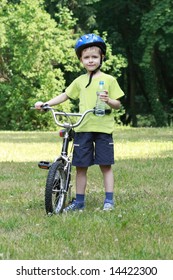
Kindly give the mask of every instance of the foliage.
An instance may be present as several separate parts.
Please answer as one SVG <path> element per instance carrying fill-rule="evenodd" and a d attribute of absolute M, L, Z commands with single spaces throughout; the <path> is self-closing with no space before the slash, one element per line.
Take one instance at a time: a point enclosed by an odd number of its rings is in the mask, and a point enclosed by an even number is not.
<path fill-rule="evenodd" d="M 63 90 L 65 85 L 64 74 L 59 65 L 63 65 L 64 69 L 71 71 L 78 68 L 73 57 L 72 48 L 74 44 L 73 26 L 74 22 L 70 16 L 66 8 L 62 9 L 60 15 L 60 23 L 58 27 L 55 21 L 51 19 L 49 14 L 45 12 L 42 5 L 42 1 L 34 1 L 24 0 L 18 5 L 7 4 L 4 0 L 3 8 L 1 5 L 1 22 L 0 26 L 2 31 L 0 50 L 1 66 L 1 79 L 0 88 L 3 101 L 4 107 L 0 109 L 0 113 L 3 117 L 1 124 L 1 129 L 31 129 L 34 127 L 44 127 L 48 124 L 47 116 L 38 117 L 33 115 L 33 111 L 29 111 L 30 107 L 38 100 L 42 99 L 47 100 L 51 98 Z M 69 106 L 66 102 L 66 107 L 69 111 Z M 71 62 L 69 67 L 69 59 Z M 68 14 L 68 17 L 64 16 Z"/>
<path fill-rule="evenodd" d="M 162 78 L 160 66 L 158 62 L 159 56 L 162 61 L 162 53 L 170 53 L 172 48 L 173 32 L 173 27 L 172 22 L 173 12 L 172 8 L 173 6 L 172 1 L 168 0 L 161 2 L 157 0 L 153 0 L 151 3 L 151 8 L 149 12 L 145 14 L 142 18 L 142 24 L 141 33 L 139 41 L 144 47 L 144 51 L 141 63 L 141 68 L 143 69 L 145 85 L 151 107 L 156 120 L 157 126 L 162 126 L 166 125 L 167 117 L 170 113 L 169 104 L 169 95 L 166 90 L 162 83 Z M 166 113 L 163 107 L 168 108 Z M 167 95 L 167 98 L 163 97 Z M 166 62 L 169 64 L 169 61 Z"/>
<path fill-rule="evenodd" d="M 45 0 L 45 5 L 47 10 L 51 15 L 54 19 L 57 16 L 55 16 L 59 11 L 59 7 L 63 7 L 65 6 L 69 8 L 69 10 L 73 11 L 74 17 L 78 19 L 76 27 L 76 30 L 80 32 L 81 31 L 84 33 L 90 33 L 90 31 L 98 28 L 96 21 L 95 11 L 96 13 L 95 7 L 93 7 L 94 4 L 98 2 L 99 4 L 100 0 L 82 0 L 84 1 L 78 0 L 70 0 L 72 1 L 64 0 Z"/>
<path fill-rule="evenodd" d="M 173 24 L 172 26 L 173 9 L 172 11 L 173 4 L 171 0 L 165 0 L 161 2 L 162 1 L 156 0 L 152 0 L 151 3 L 151 8 L 149 12 L 145 14 L 142 18 L 142 30 L 140 38 L 141 43 L 145 46 L 145 50 L 143 58 L 143 63 L 145 63 L 145 67 L 149 62 L 150 64 L 150 60 L 154 46 L 157 49 L 162 52 L 169 51 L 171 47 L 171 43 L 173 39 Z"/>

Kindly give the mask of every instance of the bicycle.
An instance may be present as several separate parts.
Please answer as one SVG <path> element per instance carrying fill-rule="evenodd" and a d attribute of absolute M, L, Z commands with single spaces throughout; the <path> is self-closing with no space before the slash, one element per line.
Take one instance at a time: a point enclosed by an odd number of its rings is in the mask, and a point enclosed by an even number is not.
<path fill-rule="evenodd" d="M 94 109 L 87 110 L 83 114 L 79 113 L 68 113 L 56 111 L 55 109 L 47 105 L 42 106 L 43 111 L 51 111 L 55 122 L 59 126 L 65 129 L 60 131 L 60 136 L 63 137 L 63 141 L 61 150 L 61 154 L 55 159 L 53 163 L 45 161 L 40 161 L 38 164 L 39 168 L 49 170 L 47 177 L 45 191 L 45 209 L 47 214 L 49 215 L 62 213 L 65 207 L 67 194 L 70 202 L 71 196 L 71 169 L 72 165 L 71 160 L 71 152 L 69 155 L 69 143 L 74 140 L 74 128 L 80 125 L 84 118 L 88 113 L 93 113 Z M 79 117 L 78 121 L 74 124 L 67 122 L 62 123 L 58 120 L 58 116 L 62 117 L 63 115 L 67 119 L 72 116 Z"/>

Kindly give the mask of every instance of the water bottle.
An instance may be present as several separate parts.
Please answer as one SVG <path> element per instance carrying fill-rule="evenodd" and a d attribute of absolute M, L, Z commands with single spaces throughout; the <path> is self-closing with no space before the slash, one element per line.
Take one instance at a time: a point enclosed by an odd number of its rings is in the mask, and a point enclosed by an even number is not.
<path fill-rule="evenodd" d="M 98 116 L 104 116 L 105 114 L 105 104 L 106 106 L 105 102 L 100 99 L 100 95 L 103 94 L 105 89 L 104 88 L 104 81 L 100 81 L 99 84 L 99 85 L 98 89 L 96 93 L 97 95 L 97 99 L 95 109 L 95 115 Z"/>

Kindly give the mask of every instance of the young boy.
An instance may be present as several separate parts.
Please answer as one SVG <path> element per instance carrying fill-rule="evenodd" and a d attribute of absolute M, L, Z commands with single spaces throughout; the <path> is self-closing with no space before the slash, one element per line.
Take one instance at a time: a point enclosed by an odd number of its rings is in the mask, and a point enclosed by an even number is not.
<path fill-rule="evenodd" d="M 99 165 L 103 176 L 105 192 L 105 196 L 103 210 L 112 210 L 114 207 L 113 191 L 114 193 L 114 178 L 111 164 L 114 164 L 114 148 L 112 135 L 114 127 L 114 118 L 112 109 L 119 109 L 121 104 L 118 99 L 124 95 L 115 78 L 100 71 L 102 63 L 106 54 L 106 44 L 100 36 L 93 34 L 86 34 L 79 38 L 75 46 L 75 50 L 78 57 L 86 70 L 87 73 L 82 75 L 77 78 L 66 88 L 65 92 L 45 103 L 51 106 L 65 102 L 68 98 L 75 99 L 79 99 L 79 108 L 81 113 L 88 109 L 91 109 L 95 107 L 97 97 L 96 93 L 98 89 L 99 81 L 104 81 L 106 91 L 99 98 L 106 103 L 106 114 L 101 117 L 91 114 L 87 115 L 79 126 L 75 130 L 74 148 L 72 164 L 76 167 L 76 199 L 68 206 L 64 210 L 64 212 L 79 210 L 83 210 L 85 206 L 85 193 L 87 182 L 87 173 L 88 167 L 94 164 Z M 44 102 L 38 102 L 34 105 L 36 109 L 40 109 Z"/>

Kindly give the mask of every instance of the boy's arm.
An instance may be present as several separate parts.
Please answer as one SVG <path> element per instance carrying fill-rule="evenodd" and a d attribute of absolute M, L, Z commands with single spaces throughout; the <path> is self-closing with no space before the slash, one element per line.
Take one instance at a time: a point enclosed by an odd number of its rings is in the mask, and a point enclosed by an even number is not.
<path fill-rule="evenodd" d="M 46 102 L 39 101 L 35 103 L 35 108 L 39 110 L 40 110 L 42 105 L 45 104 L 50 105 L 48 106 L 52 106 L 62 103 L 68 99 L 68 97 L 66 93 L 65 92 L 61 94 L 50 100 Z"/>
<path fill-rule="evenodd" d="M 116 109 L 118 109 L 116 110 L 120 109 L 121 105 L 121 102 L 118 100 L 112 99 L 108 97 L 107 101 L 105 101 L 107 105 L 108 104 L 111 108 Z"/>
<path fill-rule="evenodd" d="M 120 109 L 121 105 L 121 102 L 118 100 L 109 98 L 108 93 L 109 92 L 105 91 L 103 92 L 105 93 L 100 95 L 100 99 L 103 101 L 113 109 Z"/>

